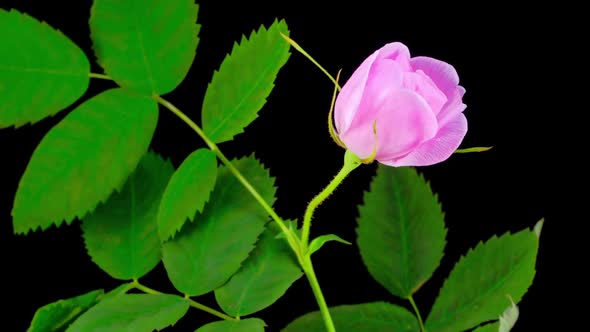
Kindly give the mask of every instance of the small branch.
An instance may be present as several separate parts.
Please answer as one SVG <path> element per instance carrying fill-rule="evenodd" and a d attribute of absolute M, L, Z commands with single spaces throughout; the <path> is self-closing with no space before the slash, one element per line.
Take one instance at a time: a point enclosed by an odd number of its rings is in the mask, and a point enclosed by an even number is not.
<path fill-rule="evenodd" d="M 224 320 L 240 320 L 235 318 L 216 310 L 199 303 L 193 300 L 187 295 L 183 296 L 189 303 L 193 307 L 202 311 L 204 311 Z M 148 287 L 139 283 L 138 279 L 134 279 L 130 284 L 132 287 L 137 289 L 147 294 L 158 295 L 166 294 Z"/>
<path fill-rule="evenodd" d="M 89 73 L 89 77 L 92 78 L 106 80 L 113 80 L 108 75 L 96 73 Z"/>
<path fill-rule="evenodd" d="M 408 299 L 412 306 L 417 317 L 419 323 L 420 329 L 421 332 L 425 332 L 426 331 L 424 325 L 421 315 L 417 306 L 411 294 Z"/>

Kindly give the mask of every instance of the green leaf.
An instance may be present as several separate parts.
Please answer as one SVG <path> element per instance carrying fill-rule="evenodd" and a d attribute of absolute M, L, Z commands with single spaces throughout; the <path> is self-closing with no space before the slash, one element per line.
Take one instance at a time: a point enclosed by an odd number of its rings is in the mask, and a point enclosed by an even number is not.
<path fill-rule="evenodd" d="M 357 240 L 362 258 L 368 270 L 375 279 L 394 295 L 407 298 L 419 289 L 432 275 L 439 264 L 443 254 L 446 232 L 443 215 L 440 205 L 422 176 L 417 173 L 415 169 L 407 167 L 397 168 L 380 165 L 371 186 L 371 190 L 364 197 L 365 205 L 360 207 L 359 225 L 357 229 Z"/>
<path fill-rule="evenodd" d="M 258 111 L 262 108 L 274 86 L 274 81 L 280 69 L 287 61 L 289 57 L 289 44 L 282 39 L 280 33 L 289 34 L 286 22 L 282 20 L 273 23 L 268 30 L 262 25 L 257 32 L 252 32 L 249 39 L 243 36 L 239 44 L 235 42 L 231 54 L 226 56 L 219 70 L 215 72 L 205 94 L 202 110 L 202 120 L 203 130 L 212 141 L 218 143 L 230 140 L 236 135 L 242 132 L 257 116 Z"/>
<path fill-rule="evenodd" d="M 38 227 L 44 230 L 53 224 L 60 225 L 64 219 L 69 225 L 75 217 L 81 218 L 110 196 L 114 189 L 120 189 L 129 175 L 133 171 L 148 148 L 158 120 L 158 110 L 156 102 L 151 98 L 130 94 L 121 89 L 112 89 L 101 93 L 80 105 L 47 133 L 35 150 L 21 179 L 15 198 L 12 212 L 14 233 L 25 233 Z"/>
<path fill-rule="evenodd" d="M 327 242 L 332 241 L 336 241 L 345 244 L 349 245 L 353 244 L 341 238 L 334 234 L 326 234 L 328 235 L 323 235 L 316 238 L 312 240 L 309 246 L 309 250 L 308 255 L 312 256 L 311 255 L 318 250 Z"/>
<path fill-rule="evenodd" d="M 280 298 L 294 282 L 302 276 L 302 272 L 292 251 L 285 239 L 277 239 L 276 235 L 281 232 L 275 223 L 271 222 L 261 236 L 247 260 L 243 263 L 242 268 L 224 285 L 214 291 L 217 302 L 224 311 L 233 316 L 246 316 L 268 307 Z"/>
<path fill-rule="evenodd" d="M 238 321 L 219 321 L 210 323 L 203 326 L 196 330 L 195 332 L 264 332 L 264 327 L 267 325 L 261 319 L 255 318 L 251 318 Z"/>
<path fill-rule="evenodd" d="M 94 0 L 89 24 L 94 51 L 98 62 L 110 77 L 123 87 L 147 94 L 163 94 L 173 91 L 184 79 L 194 59 L 197 46 L 200 27 L 196 22 L 198 9 L 193 0 L 177 0 L 173 1 L 163 0 Z"/>
<path fill-rule="evenodd" d="M 460 259 L 451 272 L 440 291 L 426 322 L 427 330 L 432 332 L 447 331 L 462 331 L 478 325 L 484 322 L 497 319 L 510 303 L 509 296 L 517 303 L 527 291 L 533 280 L 535 273 L 535 263 L 538 247 L 538 238 L 534 231 L 526 229 L 515 234 L 506 234 L 500 237 L 493 237 L 485 243 L 480 243 L 465 256 Z"/>
<path fill-rule="evenodd" d="M 116 331 L 151 332 L 165 328 L 174 324 L 185 315 L 189 307 L 189 301 L 178 296 L 165 294 L 126 294 L 101 301 L 81 316 L 68 328 L 67 332 L 83 332 Z"/>
<path fill-rule="evenodd" d="M 141 278 L 156 266 L 161 261 L 161 250 L 157 227 L 157 210 L 167 184 L 174 171 L 173 165 L 169 161 L 165 161 L 158 155 L 152 152 L 145 154 L 135 170 L 129 177 L 121 192 L 113 193 L 106 203 L 101 205 L 84 219 L 82 225 L 83 235 L 88 253 L 96 264 L 103 270 L 115 279 L 128 280 Z"/>
<path fill-rule="evenodd" d="M 0 49 L 0 128 L 12 126 L 19 127 L 27 123 L 34 123 L 44 118 L 55 114 L 69 106 L 82 96 L 87 89 L 89 84 L 90 63 L 82 50 L 59 31 L 27 15 L 14 10 L 6 11 L 0 8 L 0 35 L 2 42 Z"/>
<path fill-rule="evenodd" d="M 63 331 L 78 317 L 90 308 L 95 305 L 104 294 L 103 290 L 96 290 L 91 292 L 75 297 L 51 303 L 42 307 L 37 310 L 27 331 L 28 332 Z"/>
<path fill-rule="evenodd" d="M 197 212 L 201 212 L 210 195 L 215 185 L 217 174 L 217 163 L 215 154 L 211 150 L 205 149 L 198 149 L 189 155 L 183 162 L 170 180 L 161 201 L 158 214 L 158 223 L 159 233 L 161 241 L 166 241 L 178 231 L 179 231 L 187 219 L 193 220 Z"/>
<path fill-rule="evenodd" d="M 263 232 L 268 216 L 251 195 L 226 167 L 221 167 L 218 171 L 217 183 L 209 201 L 201 213 L 197 214 L 194 222 L 185 225 L 175 238 L 163 244 L 163 262 L 171 281 L 180 292 L 194 296 L 204 294 L 221 286 L 236 272 L 252 250 L 259 235 Z M 253 157 L 250 157 L 231 162 L 253 186 L 268 204 L 273 205 L 275 191 L 274 180 L 258 161 Z"/>
<path fill-rule="evenodd" d="M 374 302 L 372 303 L 350 305 L 342 305 L 330 308 L 330 312 L 336 328 L 338 332 L 359 332 L 357 331 L 370 332 L 392 331 L 401 332 L 415 332 L 419 331 L 418 323 L 415 317 L 404 308 L 384 302 Z M 303 315 L 295 320 L 282 330 L 282 332 L 323 332 L 327 330 L 319 310 Z"/>
<path fill-rule="evenodd" d="M 487 324 L 479 327 L 472 331 L 475 332 L 499 332 L 499 324 L 498 322 L 494 322 L 496 323 Z"/>

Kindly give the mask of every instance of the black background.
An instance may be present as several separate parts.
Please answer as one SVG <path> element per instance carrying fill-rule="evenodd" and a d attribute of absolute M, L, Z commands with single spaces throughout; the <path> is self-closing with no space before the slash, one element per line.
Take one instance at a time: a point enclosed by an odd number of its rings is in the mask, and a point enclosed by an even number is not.
<path fill-rule="evenodd" d="M 357 4 L 331 6 L 318 3 L 202 1 L 198 20 L 201 25 L 200 42 L 194 64 L 185 80 L 175 92 L 165 96 L 197 121 L 206 85 L 235 40 L 264 24 L 268 26 L 277 17 L 286 19 L 291 31 L 291 36 L 333 74 L 342 67 L 344 82 L 365 57 L 388 42 L 401 41 L 409 47 L 412 55 L 426 55 L 454 64 L 467 91 L 464 100 L 470 128 L 461 147 L 495 146 L 487 153 L 455 155 L 442 164 L 420 168 L 443 204 L 448 230 L 448 242 L 441 265 L 432 278 L 416 295 L 416 300 L 425 317 L 443 281 L 457 259 L 471 247 L 495 234 L 531 227 L 542 217 L 546 219 L 541 241 L 535 281 L 520 304 L 521 316 L 514 331 L 538 331 L 557 321 L 572 321 L 556 314 L 561 290 L 555 286 L 563 263 L 557 251 L 564 241 L 559 235 L 560 221 L 553 213 L 548 195 L 552 177 L 547 165 L 549 128 L 547 113 L 552 105 L 547 58 L 552 56 L 551 42 L 554 31 L 547 8 L 520 9 L 482 3 L 472 8 L 433 7 L 420 2 L 384 4 L 368 0 Z M 0 284 L 4 309 L 0 325 L 11 331 L 25 331 L 36 308 L 61 298 L 67 298 L 99 288 L 111 289 L 118 284 L 91 262 L 84 249 L 78 223 L 22 236 L 12 235 L 10 211 L 18 182 L 35 147 L 46 132 L 76 105 L 55 116 L 17 130 L 12 128 L 0 130 L 0 153 L 4 170 L 0 173 L 0 270 L 3 280 Z M 341 165 L 343 151 L 332 142 L 327 132 L 326 121 L 333 86 L 329 80 L 303 56 L 295 52 L 276 80 L 276 86 L 257 120 L 232 142 L 224 143 L 219 147 L 231 158 L 254 153 L 270 170 L 278 186 L 276 209 L 284 218 L 302 217 L 306 204 L 333 176 Z M 315 255 L 316 270 L 329 305 L 360 303 L 381 300 L 408 305 L 388 294 L 366 271 L 355 246 L 330 244 Z M 334 233 L 353 241 L 357 207 L 375 169 L 375 164 L 356 170 L 318 211 L 312 231 L 313 235 Z M 1 8 L 17 8 L 64 32 L 93 59 L 87 23 L 91 1 L 50 1 L 2 1 Z M 172 160 L 176 167 L 193 150 L 204 145 L 190 129 L 167 111 L 163 110 L 151 148 Z M 269 331 L 276 331 L 298 316 L 318 308 L 306 281 L 302 278 L 273 306 L 258 314 L 269 326 Z M 174 293 L 161 264 L 142 281 L 153 288 Z M 193 310 L 172 330 L 193 331 L 211 317 L 206 314 Z M 93 80 L 83 100 L 111 86 L 109 82 Z M 214 305 L 213 296 L 203 296 L 202 302 Z M 93 72 L 102 72 L 94 63 Z"/>

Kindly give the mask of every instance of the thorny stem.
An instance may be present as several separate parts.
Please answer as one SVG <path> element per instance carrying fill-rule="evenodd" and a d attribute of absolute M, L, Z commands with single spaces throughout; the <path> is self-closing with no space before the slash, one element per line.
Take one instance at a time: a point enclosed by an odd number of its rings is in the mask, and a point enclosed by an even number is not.
<path fill-rule="evenodd" d="M 361 165 L 360 159 L 347 150 L 345 154 L 344 165 L 332 180 L 318 195 L 313 198 L 307 207 L 304 216 L 301 241 L 305 251 L 307 250 L 309 239 L 311 224 L 311 220 L 316 209 L 323 201 L 329 197 L 342 182 L 348 174 Z"/>

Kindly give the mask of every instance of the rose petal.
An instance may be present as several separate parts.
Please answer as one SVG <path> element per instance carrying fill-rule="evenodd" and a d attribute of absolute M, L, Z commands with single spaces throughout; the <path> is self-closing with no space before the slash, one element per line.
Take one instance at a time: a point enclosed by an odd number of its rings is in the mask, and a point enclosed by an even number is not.
<path fill-rule="evenodd" d="M 351 122 L 354 117 L 361 102 L 366 83 L 371 67 L 377 56 L 379 51 L 375 51 L 372 55 L 365 59 L 361 65 L 356 70 L 344 85 L 339 93 L 335 102 L 334 115 L 336 129 L 338 133 L 345 131 L 349 127 Z"/>
<path fill-rule="evenodd" d="M 452 94 L 452 96 L 437 116 L 440 127 L 443 127 L 452 119 L 459 113 L 461 113 L 466 109 L 466 105 L 462 101 L 465 91 L 464 87 L 458 86 Z"/>
<path fill-rule="evenodd" d="M 355 116 L 352 121 L 353 123 L 360 119 L 368 117 L 374 117 L 375 110 L 373 105 L 381 104 L 385 99 L 389 98 L 392 91 L 402 89 L 403 75 L 402 69 L 398 62 L 388 59 L 383 59 L 381 60 L 376 60 L 372 65 L 365 87 L 364 94 Z"/>
<path fill-rule="evenodd" d="M 403 87 L 412 91 L 423 97 L 430 106 L 436 116 L 439 113 L 447 102 L 447 98 L 445 95 L 428 76 L 427 77 L 423 71 L 419 70 L 416 72 L 406 72 L 403 76 Z"/>
<path fill-rule="evenodd" d="M 391 166 L 399 167 L 402 166 L 426 166 L 442 162 L 450 157 L 459 146 L 463 139 L 467 131 L 467 121 L 464 115 L 460 113 L 443 127 L 434 138 L 424 143 L 416 149 L 403 157 L 386 161 L 378 160 L 382 163 Z"/>
<path fill-rule="evenodd" d="M 370 104 L 380 103 L 382 99 L 389 98 L 389 95 L 392 90 L 398 90 L 402 88 L 404 74 L 402 68 L 398 62 L 388 59 L 381 59 L 374 62 L 371 68 L 365 87 L 364 93 L 355 118 L 359 116 L 358 112 L 367 111 L 373 112 Z"/>
<path fill-rule="evenodd" d="M 371 155 L 374 145 L 373 121 L 377 122 L 377 153 L 375 159 L 379 160 L 384 159 L 389 160 L 406 154 L 434 136 L 438 129 L 437 121 L 429 106 L 422 97 L 411 91 L 389 87 L 383 87 L 377 92 L 367 89 L 361 108 L 354 119 L 350 128 L 339 136 L 351 151 L 361 158 L 365 158 Z M 380 97 L 371 98 L 374 94 Z"/>
<path fill-rule="evenodd" d="M 404 71 L 411 71 L 410 58 L 410 54 L 409 50 L 406 45 L 399 42 L 395 42 L 387 44 L 378 50 L 378 55 L 377 60 L 389 59 L 397 62 L 401 67 Z"/>
<path fill-rule="evenodd" d="M 445 62 L 428 57 L 415 57 L 410 60 L 410 65 L 415 70 L 421 70 L 434 81 L 440 90 L 450 99 L 454 90 L 457 86 L 459 82 L 458 74 L 453 66 Z"/>

